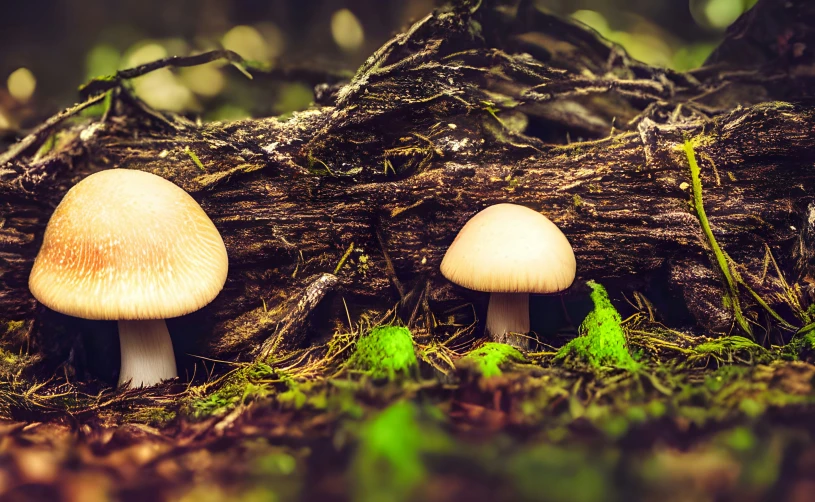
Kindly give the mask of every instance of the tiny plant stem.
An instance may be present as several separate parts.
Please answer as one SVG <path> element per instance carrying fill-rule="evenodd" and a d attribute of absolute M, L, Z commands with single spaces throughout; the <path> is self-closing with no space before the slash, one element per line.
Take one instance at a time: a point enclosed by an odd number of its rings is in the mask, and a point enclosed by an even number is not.
<path fill-rule="evenodd" d="M 773 309 L 765 302 L 763 298 L 741 279 L 737 282 L 746 289 L 759 305 L 763 307 L 769 314 L 785 328 L 792 331 L 797 331 L 798 328 L 789 323 L 784 319 Z"/>
<path fill-rule="evenodd" d="M 354 243 L 352 242 L 347 249 L 341 258 L 332 274 L 337 275 L 349 257 L 352 252 L 354 248 Z"/>
<path fill-rule="evenodd" d="M 686 139 L 684 143 L 684 150 L 688 160 L 692 182 L 692 201 L 703 231 L 712 250 L 717 263 L 724 277 L 728 296 L 737 322 L 746 333 L 752 335 L 752 331 L 742 312 L 739 301 L 738 287 L 724 253 L 716 240 L 711 228 L 704 209 L 702 195 L 702 188 L 700 174 L 700 168 L 697 162 L 691 140 Z"/>
<path fill-rule="evenodd" d="M 491 293 L 488 307 L 486 323 L 486 331 L 494 341 L 508 344 L 525 349 L 528 348 L 528 339 L 523 336 L 530 331 L 529 310 L 529 293 Z"/>
<path fill-rule="evenodd" d="M 121 358 L 121 367 L 119 381 L 119 387 L 127 386 L 136 388 L 153 386 L 165 380 L 177 377 L 177 373 L 173 347 L 166 324 L 162 318 L 157 320 L 118 320 Z"/>

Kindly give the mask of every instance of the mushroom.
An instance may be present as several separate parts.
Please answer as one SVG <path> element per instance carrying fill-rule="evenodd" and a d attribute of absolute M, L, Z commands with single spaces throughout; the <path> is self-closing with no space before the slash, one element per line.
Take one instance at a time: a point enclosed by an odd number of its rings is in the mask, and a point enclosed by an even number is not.
<path fill-rule="evenodd" d="M 454 283 L 467 288 L 491 293 L 487 313 L 486 330 L 493 340 L 524 348 L 528 347 L 527 337 L 510 334 L 525 334 L 530 331 L 529 308 L 529 293 L 553 293 L 563 291 L 571 285 L 576 275 L 576 261 L 572 248 L 564 234 L 545 216 L 524 206 L 504 203 L 488 207 L 471 218 L 460 231 L 446 253 L 440 267 L 443 275 Z"/>
<path fill-rule="evenodd" d="M 177 376 L 173 347 L 164 319 L 196 311 L 213 300 L 223 287 L 227 276 L 228 260 L 223 240 L 210 219 L 194 199 L 178 186 L 156 175 L 136 170 L 112 169 L 92 174 L 71 188 L 64 197 L 49 220 L 40 249 L 29 278 L 30 291 L 38 301 L 57 312 L 86 319 L 118 321 L 121 357 L 120 386 L 152 386 Z"/>

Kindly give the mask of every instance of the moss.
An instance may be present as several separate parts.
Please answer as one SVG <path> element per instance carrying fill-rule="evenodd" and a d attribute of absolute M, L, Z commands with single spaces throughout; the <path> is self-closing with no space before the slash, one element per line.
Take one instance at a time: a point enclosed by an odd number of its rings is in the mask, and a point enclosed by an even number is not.
<path fill-rule="evenodd" d="M 145 407 L 131 413 L 126 414 L 124 418 L 125 422 L 146 424 L 155 427 L 163 427 L 176 418 L 177 415 L 175 411 L 169 410 L 162 407 Z"/>
<path fill-rule="evenodd" d="M 324 410 L 328 409 L 328 397 L 324 386 L 320 385 L 316 382 L 308 382 L 300 383 L 290 380 L 286 382 L 289 389 L 274 396 L 276 400 L 283 408 L 297 409 L 296 410 L 307 408 L 315 410 Z"/>
<path fill-rule="evenodd" d="M 8 369 L 19 364 L 23 362 L 23 358 L 15 354 L 1 348 L 0 349 L 0 364 L 3 368 Z"/>
<path fill-rule="evenodd" d="M 699 344 L 693 348 L 698 356 L 711 357 L 715 358 L 720 364 L 730 364 L 735 362 L 754 363 L 764 363 L 769 362 L 773 359 L 773 355 L 766 349 L 747 338 L 740 336 L 726 336 Z M 692 357 L 688 359 L 693 360 L 696 358 Z"/>
<path fill-rule="evenodd" d="M 8 321 L 6 324 L 6 328 L 5 335 L 13 334 L 23 329 L 25 325 L 25 321 Z"/>
<path fill-rule="evenodd" d="M 411 369 L 417 366 L 417 359 L 415 354 L 413 340 L 410 332 L 406 327 L 390 326 L 380 326 L 375 328 L 357 342 L 356 351 L 349 360 L 349 366 L 362 371 L 374 378 L 386 378 L 391 380 L 400 375 L 408 375 Z"/>
<path fill-rule="evenodd" d="M 625 334 L 619 312 L 613 306 L 604 287 L 593 281 L 586 282 L 592 288 L 591 297 L 594 307 L 581 324 L 580 329 L 581 334 L 559 350 L 555 359 L 560 360 L 571 359 L 590 364 L 593 368 L 611 367 L 629 370 L 636 370 L 640 365 L 633 358 L 628 350 Z"/>
<path fill-rule="evenodd" d="M 295 409 L 301 409 L 306 404 L 308 397 L 303 391 L 296 387 L 293 387 L 286 391 L 281 393 L 277 397 L 277 401 L 283 405 Z"/>
<path fill-rule="evenodd" d="M 0 346 L 0 376 L 6 376 L 17 375 L 32 362 L 32 357 L 21 352 L 16 353 Z M 5 333 L 3 335 L 4 341 L 7 346 L 13 346 L 21 344 L 30 326 L 30 322 L 22 321 L 7 321 Z"/>
<path fill-rule="evenodd" d="M 782 357 L 793 360 L 806 359 L 815 354 L 815 326 L 811 327 L 807 326 L 795 335 L 789 343 L 783 347 Z"/>
<path fill-rule="evenodd" d="M 742 366 L 723 366 L 715 371 L 707 375 L 704 380 L 704 388 L 709 391 L 713 392 L 717 392 L 733 382 L 733 381 L 745 378 L 749 376 L 749 368 Z"/>
<path fill-rule="evenodd" d="M 487 378 L 495 376 L 500 376 L 502 373 L 501 366 L 514 362 L 525 362 L 526 360 L 521 352 L 515 348 L 507 344 L 492 342 L 488 342 L 481 346 L 472 350 L 460 360 L 460 366 L 466 368 L 472 368 L 478 373 Z"/>
<path fill-rule="evenodd" d="M 191 399 L 187 408 L 188 414 L 198 418 L 209 416 L 225 414 L 234 407 L 244 403 L 249 400 L 265 397 L 271 392 L 270 383 L 284 381 L 278 373 L 266 364 L 256 363 L 239 368 L 228 375 L 217 390 L 201 396 L 196 388 L 190 389 Z"/>
<path fill-rule="evenodd" d="M 541 500 L 544 493 L 546 501 L 595 502 L 617 500 L 608 490 L 613 486 L 613 470 L 616 460 L 614 455 L 610 455 L 606 452 L 599 453 L 578 447 L 572 448 L 565 448 L 552 445 L 540 445 L 522 450 L 507 460 L 505 470 L 512 481 L 520 500 Z"/>
<path fill-rule="evenodd" d="M 353 499 L 359 502 L 387 501 L 392 502 L 421 499 L 413 496 L 426 478 L 428 473 L 424 458 L 427 454 L 452 451 L 452 440 L 429 419 L 420 421 L 421 411 L 410 402 L 403 401 L 392 405 L 362 426 L 358 434 L 359 444 L 351 466 L 350 476 L 355 495 Z"/>
<path fill-rule="evenodd" d="M 737 426 L 730 430 L 722 433 L 718 436 L 717 440 L 731 449 L 740 452 L 750 451 L 757 444 L 757 439 L 752 431 L 746 427 L 742 426 Z"/>

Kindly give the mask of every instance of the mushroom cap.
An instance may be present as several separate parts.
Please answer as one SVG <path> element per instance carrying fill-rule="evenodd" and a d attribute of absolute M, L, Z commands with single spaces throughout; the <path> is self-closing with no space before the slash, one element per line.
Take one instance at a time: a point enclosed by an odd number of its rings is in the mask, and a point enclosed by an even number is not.
<path fill-rule="evenodd" d="M 222 238 L 210 219 L 194 199 L 178 186 L 156 175 L 136 170 L 112 169 L 91 174 L 69 190 L 49 220 L 41 248 L 29 277 L 29 289 L 36 299 L 57 312 L 87 319 L 128 320 L 160 319 L 182 315 L 199 309 L 214 299 L 225 284 L 228 267 L 227 252 Z"/>
<path fill-rule="evenodd" d="M 503 203 L 488 207 L 475 215 L 465 224 L 447 251 L 440 267 L 443 275 L 452 282 L 470 289 L 487 292 L 514 293 L 554 293 L 568 288 L 574 280 L 576 272 L 576 261 L 571 245 L 558 227 L 543 215 L 529 208 L 513 204 Z"/>

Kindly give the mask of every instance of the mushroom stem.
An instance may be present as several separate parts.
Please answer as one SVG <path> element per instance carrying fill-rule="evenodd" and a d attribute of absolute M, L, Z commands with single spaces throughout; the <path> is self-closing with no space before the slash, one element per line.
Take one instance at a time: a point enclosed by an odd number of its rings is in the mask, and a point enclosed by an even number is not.
<path fill-rule="evenodd" d="M 118 325 L 120 342 L 121 366 L 119 381 L 119 387 L 132 387 L 136 388 L 153 386 L 165 380 L 177 377 L 176 365 L 172 343 L 165 321 L 161 319 L 155 320 L 119 320 Z"/>
<path fill-rule="evenodd" d="M 491 293 L 487 312 L 486 329 L 491 338 L 495 341 L 526 349 L 529 345 L 529 339 L 518 334 L 524 335 L 530 331 L 529 302 L 529 293 Z"/>

